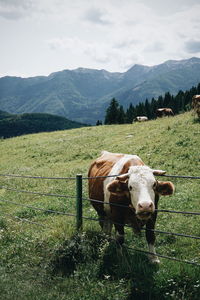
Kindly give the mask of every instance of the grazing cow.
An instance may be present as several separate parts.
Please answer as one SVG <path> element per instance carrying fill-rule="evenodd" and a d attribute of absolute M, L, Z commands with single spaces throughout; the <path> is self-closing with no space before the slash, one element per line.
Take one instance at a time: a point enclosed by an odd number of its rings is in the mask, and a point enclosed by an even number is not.
<path fill-rule="evenodd" d="M 195 100 L 199 102 L 200 100 L 200 95 L 194 95 L 192 98 L 193 101 L 195 101 Z"/>
<path fill-rule="evenodd" d="M 200 95 L 194 95 L 192 98 L 192 106 L 194 110 L 197 114 L 200 119 Z"/>
<path fill-rule="evenodd" d="M 171 108 L 160 108 L 156 110 L 156 113 L 157 117 L 161 117 L 168 116 L 169 117 L 170 116 L 174 116 L 174 114 Z"/>
<path fill-rule="evenodd" d="M 97 212 L 98 213 L 100 225 L 106 234 L 111 234 L 112 226 L 114 224 L 116 232 L 116 238 L 120 245 L 124 243 L 124 225 L 129 223 L 135 233 L 140 233 L 142 227 L 146 224 L 146 239 L 151 253 L 156 253 L 154 248 L 155 238 L 154 230 L 157 215 L 156 211 L 159 199 L 159 195 L 171 195 L 174 191 L 174 185 L 170 182 L 157 181 L 153 175 L 161 175 L 165 173 L 165 171 L 159 170 L 154 170 L 144 164 L 142 160 L 136 155 L 113 153 L 103 151 L 100 157 L 95 160 L 91 165 L 88 173 L 89 181 L 89 195 L 91 203 Z M 157 255 L 150 255 L 151 262 L 159 262 Z M 112 177 L 105 177 L 103 176 L 116 175 Z M 91 200 L 99 200 L 96 202 Z"/>
<path fill-rule="evenodd" d="M 148 118 L 145 116 L 137 116 L 135 120 L 136 121 L 141 122 L 148 121 Z"/>

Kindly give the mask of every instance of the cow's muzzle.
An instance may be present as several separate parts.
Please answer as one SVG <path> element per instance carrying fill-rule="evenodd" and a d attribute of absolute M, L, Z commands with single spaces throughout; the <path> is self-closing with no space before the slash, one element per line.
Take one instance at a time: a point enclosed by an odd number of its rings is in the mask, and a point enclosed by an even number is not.
<path fill-rule="evenodd" d="M 147 202 L 142 202 L 138 203 L 136 211 L 136 215 L 139 219 L 144 220 L 148 220 L 152 215 L 155 209 L 154 203 L 151 201 L 145 201 Z"/>
<path fill-rule="evenodd" d="M 153 213 L 154 212 L 140 212 L 136 213 L 137 218 L 141 220 L 146 220 L 150 219 Z"/>

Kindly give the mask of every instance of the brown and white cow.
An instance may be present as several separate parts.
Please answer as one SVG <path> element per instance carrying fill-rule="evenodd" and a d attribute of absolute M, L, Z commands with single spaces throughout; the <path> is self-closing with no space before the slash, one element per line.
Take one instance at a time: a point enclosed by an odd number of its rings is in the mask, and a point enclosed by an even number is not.
<path fill-rule="evenodd" d="M 161 117 L 168 116 L 169 117 L 170 116 L 174 116 L 174 114 L 171 108 L 158 108 L 156 111 L 156 113 L 157 117 Z"/>
<path fill-rule="evenodd" d="M 159 195 L 171 195 L 174 191 L 174 185 L 170 182 L 157 181 L 153 175 L 161 175 L 165 173 L 165 171 L 159 170 L 154 170 L 144 164 L 142 160 L 137 155 L 133 155 L 117 153 L 111 153 L 103 150 L 100 157 L 95 160 L 91 165 L 88 173 L 89 181 L 89 195 L 92 204 L 98 214 L 100 224 L 105 233 L 111 234 L 112 226 L 114 223 L 116 234 L 116 239 L 122 245 L 124 241 L 124 225 L 129 223 L 135 233 L 139 233 L 144 225 L 146 225 L 146 239 L 151 253 L 156 253 L 154 248 L 155 240 L 155 236 L 154 231 L 157 214 L 156 210 L 158 205 Z M 152 255 L 150 258 L 152 262 L 159 262 L 157 255 Z M 111 176 L 112 177 L 100 177 L 103 176 Z M 99 200 L 96 202 L 91 200 Z"/>

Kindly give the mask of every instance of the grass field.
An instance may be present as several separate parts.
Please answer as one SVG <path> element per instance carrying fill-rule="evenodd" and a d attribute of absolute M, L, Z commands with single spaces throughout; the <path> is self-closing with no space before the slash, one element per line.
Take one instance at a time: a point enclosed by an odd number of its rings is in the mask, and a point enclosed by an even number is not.
<path fill-rule="evenodd" d="M 75 233 L 75 218 L 64 215 L 48 212 L 43 210 L 52 210 L 68 213 L 75 213 L 75 180 L 51 180 L 16 178 L 0 176 L 0 299 L 46 299 L 68 299 L 72 300 L 101 299 L 127 300 L 134 299 L 171 299 L 198 300 L 200 293 L 200 267 L 172 261 L 163 258 L 159 266 L 150 265 L 145 254 L 135 252 L 128 248 L 134 247 L 138 249 L 147 250 L 144 234 L 140 237 L 133 236 L 131 230 L 127 227 L 125 245 L 121 252 L 116 249 L 115 243 L 110 243 L 101 232 L 97 222 L 84 220 L 82 233 Z M 90 127 L 57 132 L 28 135 L 0 141 L 1 154 L 0 159 L 0 174 L 13 174 L 55 177 L 73 177 L 77 174 L 87 175 L 88 168 L 93 159 L 99 156 L 102 150 L 134 154 L 139 155 L 146 164 L 153 168 L 166 170 L 167 174 L 199 176 L 200 162 L 200 125 L 192 113 L 188 112 L 179 116 L 146 122 L 126 125 L 117 125 Z M 169 179 L 174 183 L 176 190 L 172 197 L 160 197 L 159 208 L 186 211 L 200 212 L 199 203 L 199 180 L 185 179 Z M 157 233 L 156 249 L 158 253 L 184 260 L 200 263 L 200 240 Z M 199 216 L 164 213 L 159 213 L 157 222 L 156 229 L 164 231 L 200 236 Z M 1 187 L 36 192 L 67 195 L 67 198 L 44 196 L 10 191 Z M 87 200 L 84 203 L 84 216 L 96 218 L 96 214 Z M 88 198 L 87 182 L 83 181 L 84 198 Z M 37 210 L 22 205 L 35 206 Z M 18 203 L 17 205 L 7 201 Z"/>

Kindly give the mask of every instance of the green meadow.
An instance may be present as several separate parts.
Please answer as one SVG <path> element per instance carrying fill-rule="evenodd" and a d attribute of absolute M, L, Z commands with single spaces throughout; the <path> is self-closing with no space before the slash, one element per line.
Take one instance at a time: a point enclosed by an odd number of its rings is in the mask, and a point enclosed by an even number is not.
<path fill-rule="evenodd" d="M 75 175 L 82 174 L 85 178 L 90 164 L 103 150 L 133 154 L 140 156 L 144 162 L 152 168 L 166 170 L 167 174 L 180 175 L 200 176 L 200 124 L 191 111 L 178 116 L 134 124 L 98 126 L 46 133 L 35 134 L 0 140 L 0 174 L 13 174 L 52 177 L 66 177 L 70 179 L 48 179 L 20 178 L 0 176 L 0 299 L 33 300 L 68 299 L 73 300 L 106 299 L 104 300 L 157 299 L 198 300 L 200 293 L 200 267 L 162 258 L 159 266 L 150 264 L 146 255 L 130 249 L 135 248 L 148 251 L 144 231 L 139 237 L 133 235 L 131 229 L 126 227 L 126 240 L 123 248 L 119 249 L 102 234 L 98 222 L 86 219 L 83 220 L 83 231 L 76 232 L 76 218 L 65 214 L 76 214 L 75 198 L 76 194 Z M 179 211 L 200 212 L 199 200 L 200 188 L 200 179 L 158 178 L 160 180 L 169 180 L 173 182 L 176 190 L 172 197 L 160 197 L 159 208 Z M 200 240 L 178 236 L 156 233 L 156 249 L 159 254 L 200 264 Z M 190 235 L 200 237 L 200 216 L 159 212 L 156 226 L 157 230 Z M 96 219 L 96 214 L 88 200 L 87 180 L 83 180 L 83 216 Z M 51 196 L 26 193 L 21 191 L 28 191 L 38 193 L 51 194 Z M 66 197 L 53 196 L 52 194 L 66 195 Z M 17 192 L 13 188 L 22 192 Z"/>

